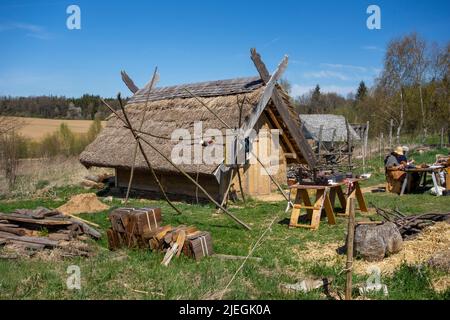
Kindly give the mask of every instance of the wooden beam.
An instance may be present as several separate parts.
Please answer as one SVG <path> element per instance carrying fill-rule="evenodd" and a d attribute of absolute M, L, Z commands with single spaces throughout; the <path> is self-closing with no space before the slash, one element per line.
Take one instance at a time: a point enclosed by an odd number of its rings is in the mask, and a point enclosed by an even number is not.
<path fill-rule="evenodd" d="M 273 90 L 272 99 L 277 110 L 287 127 L 303 157 L 312 170 L 316 166 L 316 162 L 313 151 L 307 142 L 301 130 L 295 123 L 291 117 L 289 110 L 278 91 L 279 90 Z M 260 56 L 253 47 L 251 50 L 251 58 L 254 63 L 257 70 L 262 80 L 267 83 L 267 81 L 271 78 L 268 71 Z"/>
<path fill-rule="evenodd" d="M 297 155 L 296 154 L 296 152 L 292 144 L 287 136 L 283 133 L 283 129 L 281 125 L 276 117 L 273 112 L 270 108 L 267 108 L 266 110 L 270 118 L 274 123 L 277 129 L 279 129 L 281 132 L 282 138 L 285 143 L 287 146 L 291 154 Z M 294 159 L 297 158 L 295 155 Z"/>
<path fill-rule="evenodd" d="M 139 90 L 139 89 L 125 71 L 121 71 L 121 77 L 123 81 L 130 91 L 134 94 Z"/>
<path fill-rule="evenodd" d="M 250 115 L 248 121 L 244 122 L 243 129 L 244 133 L 246 139 L 249 133 L 248 131 L 254 128 L 255 125 L 262 113 L 266 108 L 267 105 L 273 94 L 276 82 L 279 80 L 287 67 L 288 62 L 288 58 L 289 57 L 285 56 L 280 63 L 277 68 L 273 75 L 266 80 L 266 85 L 263 92 L 258 104 L 252 111 Z"/>

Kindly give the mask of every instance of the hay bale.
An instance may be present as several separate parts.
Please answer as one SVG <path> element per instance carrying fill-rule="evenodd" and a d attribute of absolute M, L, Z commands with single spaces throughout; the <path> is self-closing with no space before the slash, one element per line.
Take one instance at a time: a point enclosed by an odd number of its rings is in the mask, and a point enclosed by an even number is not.
<path fill-rule="evenodd" d="M 403 241 L 400 233 L 395 224 L 388 222 L 381 225 L 358 225 L 355 231 L 355 255 L 360 257 L 368 261 L 381 261 L 386 256 L 399 252 L 402 248 Z"/>

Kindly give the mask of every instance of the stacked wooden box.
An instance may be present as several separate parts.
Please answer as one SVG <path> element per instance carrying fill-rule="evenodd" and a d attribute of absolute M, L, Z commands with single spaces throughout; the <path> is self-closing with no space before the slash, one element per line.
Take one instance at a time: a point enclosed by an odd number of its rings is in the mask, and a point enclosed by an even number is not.
<path fill-rule="evenodd" d="M 170 252 L 171 248 L 178 257 L 182 253 L 187 256 L 199 260 L 203 257 L 208 256 L 213 254 L 212 238 L 209 232 L 199 231 L 195 226 L 186 226 L 182 225 L 174 227 L 168 225 L 159 228 L 158 232 L 149 240 L 150 249 L 155 251 Z M 176 249 L 172 249 L 176 246 Z"/>
<path fill-rule="evenodd" d="M 131 208 L 120 208 L 111 212 L 109 216 L 112 227 L 107 232 L 109 247 L 112 250 L 122 247 L 135 248 L 149 248 L 154 251 L 166 252 L 166 256 L 163 261 L 163 264 L 168 264 L 173 256 L 178 256 L 182 253 L 187 256 L 192 257 L 198 260 L 205 256 L 213 254 L 212 238 L 209 232 L 199 231 L 196 227 L 182 225 L 174 227 L 169 225 L 162 226 L 161 212 L 160 208 L 143 208 L 139 209 Z"/>

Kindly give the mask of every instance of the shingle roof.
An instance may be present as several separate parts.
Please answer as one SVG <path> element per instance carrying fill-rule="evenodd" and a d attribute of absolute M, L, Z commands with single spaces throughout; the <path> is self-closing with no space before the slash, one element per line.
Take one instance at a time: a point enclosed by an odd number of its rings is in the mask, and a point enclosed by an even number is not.
<path fill-rule="evenodd" d="M 307 139 L 311 139 L 318 140 L 320 133 L 320 127 L 323 126 L 322 131 L 322 142 L 331 142 L 333 139 L 333 133 L 335 130 L 334 142 L 342 142 L 347 140 L 347 133 L 346 120 L 344 116 L 328 114 L 300 114 L 299 116 L 300 120 L 303 125 L 303 133 Z M 353 128 L 349 124 L 349 129 L 354 141 L 356 140 L 360 140 L 360 138 Z"/>
<path fill-rule="evenodd" d="M 263 81 L 258 77 L 248 77 L 246 78 L 239 78 L 224 80 L 212 81 L 178 85 L 153 89 L 149 96 L 149 101 L 154 101 L 179 98 L 189 98 L 193 97 L 184 89 L 187 89 L 195 95 L 199 97 L 208 97 L 232 95 L 248 93 L 258 89 L 264 85 Z M 148 86 L 136 92 L 129 102 L 130 103 L 136 103 L 145 102 L 147 98 Z"/>

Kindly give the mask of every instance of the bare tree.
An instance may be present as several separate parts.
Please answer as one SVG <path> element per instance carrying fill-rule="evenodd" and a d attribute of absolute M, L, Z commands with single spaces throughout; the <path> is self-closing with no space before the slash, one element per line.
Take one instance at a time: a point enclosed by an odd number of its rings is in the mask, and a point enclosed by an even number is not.
<path fill-rule="evenodd" d="M 399 109 L 394 118 L 397 123 L 397 132 L 396 134 L 397 144 L 400 140 L 400 136 L 405 120 L 405 113 L 407 106 L 405 96 L 405 87 L 410 84 L 412 71 L 411 68 L 412 63 L 411 58 L 411 42 L 405 38 L 399 38 L 391 41 L 388 46 L 384 60 L 384 69 L 380 80 L 380 84 L 385 87 L 387 91 L 396 92 L 400 95 L 400 104 Z"/>
<path fill-rule="evenodd" d="M 24 124 L 20 119 L 8 117 L 0 116 L 0 167 L 4 174 L 7 180 L 9 188 L 13 186 L 16 180 L 17 175 L 17 171 L 19 160 L 19 145 L 18 136 L 16 130 L 20 128 Z"/>
<path fill-rule="evenodd" d="M 409 49 L 410 50 L 406 53 L 411 55 L 409 60 L 411 63 L 411 74 L 413 83 L 418 86 L 419 90 L 420 105 L 422 120 L 423 140 L 427 137 L 428 131 L 428 127 L 427 114 L 426 109 L 424 104 L 423 89 L 423 85 L 427 78 L 430 63 L 427 54 L 427 45 L 426 41 L 415 33 L 413 33 L 410 35 L 405 37 L 403 41 L 404 41 Z"/>

